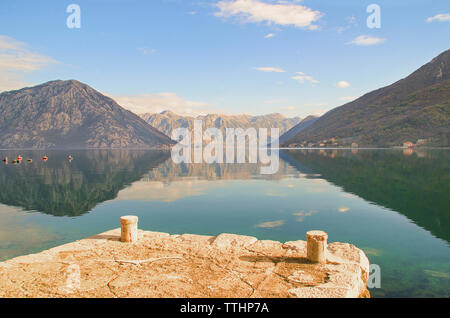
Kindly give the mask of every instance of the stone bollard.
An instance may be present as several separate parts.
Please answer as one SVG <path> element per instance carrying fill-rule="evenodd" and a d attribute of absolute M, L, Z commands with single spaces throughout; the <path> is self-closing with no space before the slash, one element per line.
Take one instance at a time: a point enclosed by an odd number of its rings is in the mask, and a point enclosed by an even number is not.
<path fill-rule="evenodd" d="M 137 241 L 138 237 L 138 217 L 136 216 L 124 216 L 120 218 L 121 226 L 121 241 L 124 242 L 128 242 L 132 243 Z"/>
<path fill-rule="evenodd" d="M 323 231 L 310 231 L 306 233 L 307 243 L 307 256 L 308 260 L 314 263 L 326 263 L 327 257 L 326 253 L 327 249 L 327 244 L 328 234 Z"/>

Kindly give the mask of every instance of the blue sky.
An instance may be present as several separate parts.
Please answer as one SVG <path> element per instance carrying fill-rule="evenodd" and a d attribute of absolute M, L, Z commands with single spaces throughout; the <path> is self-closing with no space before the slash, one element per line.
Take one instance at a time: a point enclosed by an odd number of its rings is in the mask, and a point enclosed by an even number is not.
<path fill-rule="evenodd" d="M 121 0 L 22 1 L 0 1 L 0 91 L 19 88 L 56 79 L 77 79 L 114 98 L 123 106 L 138 113 L 160 111 L 167 109 L 184 114 L 217 113 L 237 114 L 241 113 L 260 114 L 278 112 L 288 116 L 305 116 L 309 114 L 320 114 L 372 90 L 389 84 L 407 75 L 440 53 L 450 48 L 450 2 L 446 0 L 345 1 L 327 0 L 281 1 L 259 0 L 153 0 L 149 1 Z M 65 9 L 73 2 L 81 7 L 81 28 L 69 29 L 65 23 L 69 14 Z M 381 7 L 381 28 L 368 28 L 366 7 L 373 2 Z"/>

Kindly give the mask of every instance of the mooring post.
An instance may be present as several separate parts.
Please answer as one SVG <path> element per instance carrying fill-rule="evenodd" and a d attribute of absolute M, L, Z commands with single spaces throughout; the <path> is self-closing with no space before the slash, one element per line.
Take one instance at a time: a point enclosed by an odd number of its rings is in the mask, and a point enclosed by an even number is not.
<path fill-rule="evenodd" d="M 306 233 L 307 243 L 307 256 L 308 260 L 314 263 L 326 263 L 327 255 L 326 256 L 328 234 L 323 231 L 310 231 Z"/>
<path fill-rule="evenodd" d="M 138 217 L 136 216 L 123 216 L 120 218 L 121 228 L 121 241 L 124 242 L 130 242 L 128 243 L 136 242 L 138 238 Z"/>

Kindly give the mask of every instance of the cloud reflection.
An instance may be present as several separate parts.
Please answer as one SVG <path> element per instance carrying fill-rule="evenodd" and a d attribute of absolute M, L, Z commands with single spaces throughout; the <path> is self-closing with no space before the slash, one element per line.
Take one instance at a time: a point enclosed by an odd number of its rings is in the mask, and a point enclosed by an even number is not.
<path fill-rule="evenodd" d="M 255 226 L 255 227 L 260 228 L 274 228 L 279 227 L 283 225 L 284 225 L 285 221 L 283 220 L 276 220 L 278 221 L 273 221 L 260 223 L 256 225 Z"/>

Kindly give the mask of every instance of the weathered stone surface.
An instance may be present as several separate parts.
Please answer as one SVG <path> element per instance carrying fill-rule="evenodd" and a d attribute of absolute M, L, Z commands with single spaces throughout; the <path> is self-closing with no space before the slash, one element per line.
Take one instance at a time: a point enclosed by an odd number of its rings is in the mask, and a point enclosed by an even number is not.
<path fill-rule="evenodd" d="M 230 248 L 234 247 L 237 248 L 241 248 L 252 244 L 258 240 L 254 237 L 231 234 L 224 233 L 216 237 L 212 243 L 213 246 L 220 248 Z"/>
<path fill-rule="evenodd" d="M 281 243 L 273 241 L 259 241 L 254 237 L 225 234 L 216 237 L 186 234 L 178 235 L 157 232 L 139 231 L 138 241 L 132 244 L 120 243 L 120 229 L 116 229 L 95 236 L 61 246 L 36 254 L 19 257 L 0 263 L 0 297 L 245 297 L 364 297 L 368 295 L 366 285 L 369 271 L 367 258 L 361 250 L 349 244 L 333 243 L 328 245 L 328 260 L 326 264 L 312 264 L 307 259 L 305 242 L 301 241 Z"/>

